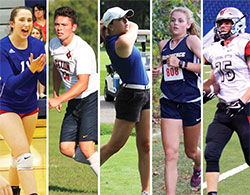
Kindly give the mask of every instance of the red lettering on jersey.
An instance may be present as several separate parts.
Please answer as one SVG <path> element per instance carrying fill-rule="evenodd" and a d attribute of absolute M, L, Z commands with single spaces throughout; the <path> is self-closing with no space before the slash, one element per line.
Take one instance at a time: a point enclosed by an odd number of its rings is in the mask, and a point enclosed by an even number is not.
<path fill-rule="evenodd" d="M 166 72 L 168 77 L 172 76 L 176 76 L 174 75 L 178 76 L 179 74 L 178 68 L 174 67 L 176 68 L 173 67 L 169 68 L 170 67 L 166 68 Z"/>
<path fill-rule="evenodd" d="M 68 74 L 64 72 L 65 73 L 62 73 L 63 76 L 65 80 L 70 80 L 69 74 Z"/>

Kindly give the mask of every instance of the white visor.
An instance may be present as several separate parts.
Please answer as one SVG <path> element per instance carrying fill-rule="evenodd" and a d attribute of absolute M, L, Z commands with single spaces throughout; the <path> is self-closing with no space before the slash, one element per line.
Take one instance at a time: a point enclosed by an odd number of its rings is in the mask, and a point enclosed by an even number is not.
<path fill-rule="evenodd" d="M 103 18 L 105 28 L 106 27 L 110 24 L 112 20 L 121 18 L 125 16 L 125 14 L 128 18 L 133 16 L 134 15 L 134 11 L 132 9 L 124 10 L 119 7 L 114 7 L 109 9 L 104 13 Z"/>

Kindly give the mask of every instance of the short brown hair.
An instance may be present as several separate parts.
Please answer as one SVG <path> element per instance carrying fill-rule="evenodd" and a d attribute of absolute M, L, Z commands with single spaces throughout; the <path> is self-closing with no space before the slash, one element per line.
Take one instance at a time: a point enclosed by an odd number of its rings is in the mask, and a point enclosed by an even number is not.
<path fill-rule="evenodd" d="M 72 8 L 68 7 L 61 7 L 55 10 L 54 20 L 55 22 L 56 17 L 59 16 L 63 16 L 68 17 L 72 20 L 72 24 L 77 24 L 77 14 Z"/>

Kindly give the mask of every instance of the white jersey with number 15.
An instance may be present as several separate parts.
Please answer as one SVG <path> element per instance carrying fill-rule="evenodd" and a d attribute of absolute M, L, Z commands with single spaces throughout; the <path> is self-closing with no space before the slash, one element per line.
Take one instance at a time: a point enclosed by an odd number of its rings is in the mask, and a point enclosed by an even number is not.
<path fill-rule="evenodd" d="M 204 59 L 211 64 L 214 71 L 214 75 L 217 81 L 220 86 L 220 91 L 218 95 L 218 98 L 223 100 L 227 102 L 231 102 L 236 100 L 240 98 L 246 91 L 250 86 L 250 71 L 248 66 L 246 62 L 246 55 L 245 50 L 246 46 L 250 47 L 249 40 L 250 42 L 250 34 L 244 33 L 234 38 L 227 46 L 223 46 L 223 42 L 221 41 L 212 44 L 204 50 Z"/>

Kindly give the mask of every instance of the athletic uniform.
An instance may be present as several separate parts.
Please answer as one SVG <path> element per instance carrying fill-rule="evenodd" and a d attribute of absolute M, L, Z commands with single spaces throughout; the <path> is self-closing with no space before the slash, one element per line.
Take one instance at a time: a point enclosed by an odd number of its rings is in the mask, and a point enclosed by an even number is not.
<path fill-rule="evenodd" d="M 115 44 L 120 35 L 115 35 L 113 36 L 106 36 L 106 44 L 105 46 L 113 67 L 114 69 L 119 75 L 123 83 L 120 89 L 116 98 L 116 102 L 115 106 L 116 112 L 116 118 L 134 122 L 140 122 L 141 110 L 150 108 L 150 93 L 148 85 L 149 81 L 145 68 L 142 62 L 140 52 L 136 46 L 133 46 L 133 49 L 129 57 L 126 58 L 122 58 L 117 55 L 115 51 Z"/>
<path fill-rule="evenodd" d="M 38 112 L 38 107 L 36 91 L 37 93 L 37 79 L 44 85 L 46 85 L 46 65 L 41 73 L 32 73 L 29 68 L 28 68 L 30 64 L 29 59 L 31 53 L 33 53 L 35 59 L 46 52 L 45 51 L 43 43 L 39 40 L 30 36 L 27 37 L 28 43 L 28 47 L 22 50 L 14 47 L 11 42 L 8 36 L 7 36 L 0 40 L 0 104 L 0 114 L 7 112 L 13 112 L 18 114 L 22 117 Z"/>
<path fill-rule="evenodd" d="M 234 116 L 231 117 L 226 114 L 226 108 L 230 103 L 240 99 L 250 86 L 250 71 L 245 58 L 250 55 L 250 34 L 241 34 L 236 37 L 225 47 L 223 41 L 214 43 L 204 50 L 204 57 L 206 62 L 210 63 L 212 68 L 214 71 L 214 76 L 220 87 L 220 90 L 218 94 L 219 101 L 213 122 L 209 125 L 206 140 L 205 156 L 207 163 L 206 172 L 219 172 L 219 160 L 222 152 L 225 146 L 230 139 L 235 130 L 238 134 L 246 162 L 250 165 L 250 128 L 248 119 L 250 108 L 249 103 L 247 103 L 243 110 Z"/>
<path fill-rule="evenodd" d="M 74 36 L 71 42 L 68 46 L 63 46 L 58 38 L 53 38 L 50 42 L 50 50 L 53 60 L 55 66 L 60 74 L 65 86 L 67 92 L 71 87 L 73 87 L 78 80 L 78 75 L 85 74 L 90 75 L 87 89 L 77 97 L 69 101 L 66 113 L 62 124 L 60 142 L 69 141 L 87 141 L 92 140 L 97 142 L 97 130 L 98 118 L 97 103 L 98 97 L 97 99 L 98 81 L 99 81 L 98 76 L 96 72 L 96 63 L 95 54 L 91 47 L 77 35 Z"/>
<path fill-rule="evenodd" d="M 167 62 L 167 58 L 172 55 L 176 56 L 180 60 L 187 61 L 185 62 L 199 63 L 199 60 L 194 54 L 188 47 L 186 41 L 189 35 L 187 35 L 173 48 L 170 47 L 172 39 L 167 42 L 163 48 L 161 53 L 162 59 L 163 75 L 161 83 L 161 89 L 163 93 L 163 97 L 160 99 L 161 109 L 161 118 L 183 119 L 183 126 L 192 126 L 199 123 L 201 119 L 200 104 L 201 95 L 200 92 L 200 85 L 201 83 L 199 74 L 180 68 L 168 66 Z"/>

